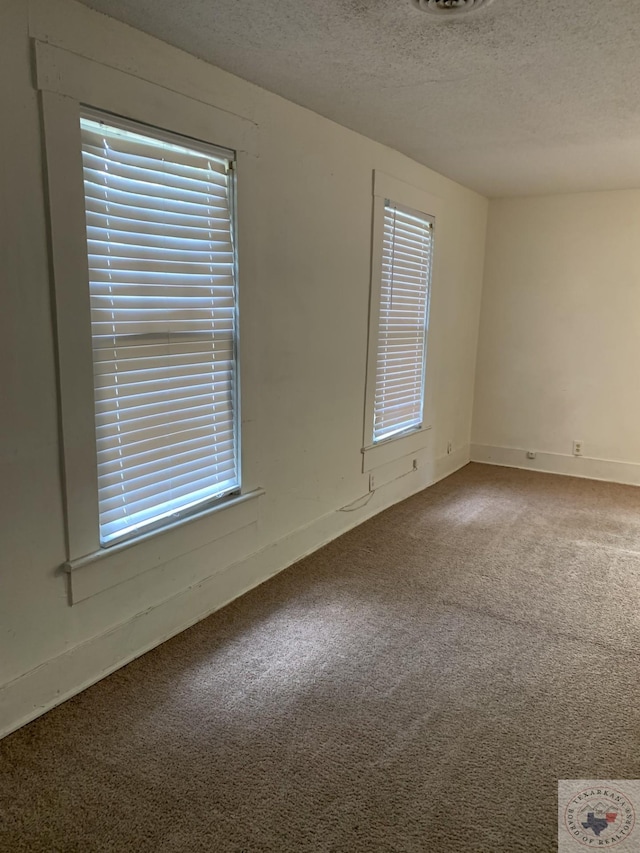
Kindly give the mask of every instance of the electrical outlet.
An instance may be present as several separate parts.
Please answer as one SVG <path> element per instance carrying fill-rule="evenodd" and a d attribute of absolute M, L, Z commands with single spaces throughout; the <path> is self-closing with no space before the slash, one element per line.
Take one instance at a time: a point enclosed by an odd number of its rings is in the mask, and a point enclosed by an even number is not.
<path fill-rule="evenodd" d="M 537 454 L 536 453 L 535 451 L 527 451 L 527 459 L 532 460 L 536 459 Z"/>
<path fill-rule="evenodd" d="M 374 472 L 370 472 L 369 479 L 369 491 L 371 492 L 375 491 L 376 485 Z"/>
<path fill-rule="evenodd" d="M 583 442 L 580 440 L 573 440 L 573 456 L 583 456 Z"/>
<path fill-rule="evenodd" d="M 451 454 L 452 452 L 452 443 L 450 440 L 447 444 L 447 455 Z"/>

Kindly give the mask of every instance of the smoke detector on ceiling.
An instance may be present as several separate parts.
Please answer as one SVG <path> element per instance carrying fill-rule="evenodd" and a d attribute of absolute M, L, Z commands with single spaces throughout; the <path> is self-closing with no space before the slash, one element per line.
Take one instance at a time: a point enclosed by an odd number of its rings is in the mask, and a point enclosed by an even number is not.
<path fill-rule="evenodd" d="M 494 1 L 492 0 L 411 0 L 421 10 L 431 14 L 436 18 L 443 20 L 447 20 L 456 19 L 478 11 L 487 7 Z"/>

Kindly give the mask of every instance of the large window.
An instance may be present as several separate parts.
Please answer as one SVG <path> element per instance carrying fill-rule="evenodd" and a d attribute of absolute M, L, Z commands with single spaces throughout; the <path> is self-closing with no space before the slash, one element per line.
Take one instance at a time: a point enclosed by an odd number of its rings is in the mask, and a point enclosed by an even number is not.
<path fill-rule="evenodd" d="M 433 218 L 427 215 L 385 199 L 384 204 L 380 285 L 377 297 L 375 384 L 373 404 L 373 430 L 370 439 L 373 444 L 420 429 L 423 425 L 426 350 L 433 243 Z"/>
<path fill-rule="evenodd" d="M 146 532 L 206 506 L 240 489 L 236 353 L 237 319 L 234 207 L 233 152 L 84 110 L 81 125 L 91 313 L 100 540 L 103 546 Z"/>

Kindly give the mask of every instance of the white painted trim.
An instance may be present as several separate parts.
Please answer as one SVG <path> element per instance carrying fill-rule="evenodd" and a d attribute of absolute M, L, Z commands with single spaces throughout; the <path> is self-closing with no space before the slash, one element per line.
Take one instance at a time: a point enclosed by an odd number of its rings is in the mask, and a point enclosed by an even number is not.
<path fill-rule="evenodd" d="M 242 101 L 253 115 L 257 103 L 265 94 L 264 90 L 167 43 L 161 43 L 154 37 L 79 3 L 66 0 L 28 0 L 28 16 L 29 36 L 38 41 L 43 42 L 161 86 L 166 89 L 236 114 L 238 102 Z M 246 118 L 252 117 L 243 113 Z"/>
<path fill-rule="evenodd" d="M 402 205 L 410 207 L 419 212 L 435 217 L 442 212 L 443 204 L 443 199 L 420 188 L 389 175 L 379 170 L 374 171 L 374 196 L 384 199 L 389 199 Z"/>
<path fill-rule="evenodd" d="M 468 444 L 460 447 L 455 450 L 450 454 L 441 456 L 424 466 L 430 477 L 429 485 L 432 485 L 449 476 L 468 464 L 470 461 L 470 448 Z"/>
<path fill-rule="evenodd" d="M 471 447 L 471 461 L 506 467 L 510 467 L 588 479 L 640 486 L 640 463 L 627 462 L 586 457 L 577 457 L 572 455 L 536 451 L 536 459 L 528 460 L 525 449 L 474 444 Z"/>
<path fill-rule="evenodd" d="M 427 327 L 423 409 L 424 426 L 419 430 L 406 436 L 400 436 L 374 446 L 370 444 L 373 437 L 376 374 L 384 234 L 384 217 L 385 201 L 388 199 L 400 205 L 412 208 L 429 216 L 438 230 L 441 226 L 446 203 L 441 198 L 378 170 L 373 171 L 373 194 L 370 285 L 366 375 L 363 426 L 363 473 L 376 467 L 425 447 L 430 439 L 423 434 L 431 429 L 433 404 L 434 370 L 429 357 L 429 331 Z M 429 303 L 433 295 L 433 288 L 440 274 L 437 265 L 438 252 L 435 246 L 433 254 Z M 417 442 L 414 436 L 423 436 Z M 397 449 L 391 446 L 397 441 Z"/>
<path fill-rule="evenodd" d="M 329 513 L 282 539 L 148 609 L 108 631 L 79 644 L 0 687 L 0 738 L 22 726 L 212 613 L 295 562 L 369 518 L 446 477 L 469 462 L 469 446 L 464 446 L 451 454 L 435 460 L 377 489 L 369 502 L 358 509 L 349 507 Z"/>
<path fill-rule="evenodd" d="M 249 119 L 180 93 L 175 92 L 161 85 L 71 52 L 34 39 L 36 66 L 36 85 L 39 90 L 71 98 L 81 104 L 176 133 L 236 151 L 258 155 L 257 125 Z"/>
<path fill-rule="evenodd" d="M 243 495 L 235 495 L 217 505 L 211 506 L 194 515 L 187 516 L 172 524 L 159 528 L 141 536 L 108 548 L 104 548 L 64 565 L 69 575 L 71 604 L 76 604 L 94 595 L 211 543 L 220 540 L 238 530 L 258 523 L 260 498 L 265 494 L 264 489 L 258 489 Z M 131 554 L 131 548 L 135 549 L 135 560 Z"/>
<path fill-rule="evenodd" d="M 99 546 L 97 457 L 96 452 L 90 302 L 89 294 L 79 106 L 75 100 L 53 92 L 42 92 L 42 102 L 48 196 L 50 241 L 55 303 L 58 380 L 62 434 L 62 451 L 66 507 L 67 552 L 71 559 L 97 550 Z"/>
<path fill-rule="evenodd" d="M 366 461 L 364 450 L 373 441 L 375 392 L 379 321 L 380 315 L 380 300 L 383 254 L 384 198 L 376 196 L 374 192 L 372 211 L 371 271 L 369 298 L 368 335 L 367 346 L 367 363 L 365 385 L 363 429 L 363 471 L 369 470 L 365 467 Z M 374 171 L 374 186 L 376 178 L 377 171 Z"/>
<path fill-rule="evenodd" d="M 363 472 L 370 471 L 387 463 L 415 453 L 426 448 L 430 444 L 432 427 L 428 425 L 405 435 L 393 437 L 378 444 L 362 448 L 363 462 Z"/>
<path fill-rule="evenodd" d="M 257 154 L 256 125 L 252 121 L 58 47 L 35 40 L 36 86 L 41 90 L 48 185 L 52 261 L 55 295 L 67 539 L 67 569 L 70 573 L 69 598 L 72 605 L 244 527 L 257 524 L 257 508 L 221 506 L 221 516 L 214 507 L 203 518 L 196 518 L 187 532 L 174 524 L 153 532 L 153 536 L 136 538 L 129 543 L 136 551 L 125 555 L 117 547 L 101 550 L 99 538 L 97 472 L 84 200 L 80 130 L 80 103 L 237 152 L 238 170 L 250 180 Z M 216 562 L 221 567 L 246 555 L 249 536 L 235 552 Z M 246 221 L 242 213 L 238 218 L 238 247 L 243 243 Z M 242 469 L 243 483 L 251 483 L 251 472 L 245 464 Z"/>

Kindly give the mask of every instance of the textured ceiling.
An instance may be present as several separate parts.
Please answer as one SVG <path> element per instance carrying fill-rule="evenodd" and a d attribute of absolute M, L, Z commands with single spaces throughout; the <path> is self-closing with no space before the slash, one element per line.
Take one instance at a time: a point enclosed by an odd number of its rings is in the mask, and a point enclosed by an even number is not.
<path fill-rule="evenodd" d="M 124 0 L 82 0 L 86 4 L 394 148 L 488 196 L 640 187 L 640 0 L 497 0 L 484 11 L 443 24 L 404 0 Z"/>

